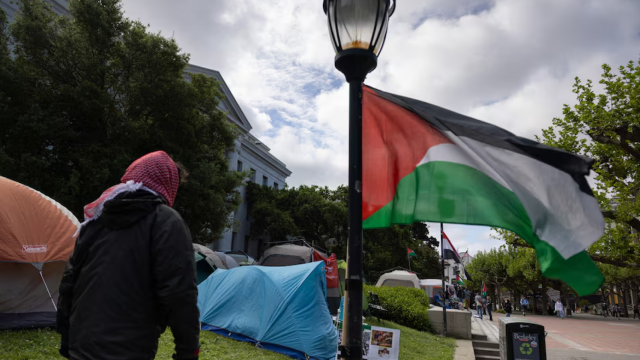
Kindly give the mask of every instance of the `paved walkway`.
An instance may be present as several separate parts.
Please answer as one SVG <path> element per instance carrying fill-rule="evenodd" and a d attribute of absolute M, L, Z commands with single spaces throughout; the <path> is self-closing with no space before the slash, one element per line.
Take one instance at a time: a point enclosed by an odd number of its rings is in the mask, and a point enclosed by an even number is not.
<path fill-rule="evenodd" d="M 529 315 L 525 318 L 544 326 L 548 333 L 546 340 L 548 360 L 640 360 L 640 320 L 604 318 L 600 316 L 585 314 L 575 314 L 562 320 L 554 316 Z M 501 314 L 494 314 L 493 322 L 488 321 L 488 316 L 483 321 L 483 330 L 488 326 L 497 331 L 497 327 L 488 324 L 498 325 L 499 318 L 505 316 Z"/>

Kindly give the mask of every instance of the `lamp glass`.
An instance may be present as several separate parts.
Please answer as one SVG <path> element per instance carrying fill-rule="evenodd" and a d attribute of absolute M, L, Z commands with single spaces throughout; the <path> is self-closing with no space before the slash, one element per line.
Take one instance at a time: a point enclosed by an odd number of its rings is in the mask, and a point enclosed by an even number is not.
<path fill-rule="evenodd" d="M 386 34 L 389 15 L 387 10 L 389 5 L 389 0 L 328 0 L 328 20 L 335 52 L 350 49 L 361 49 L 373 51 L 377 56 L 381 49 Z"/>

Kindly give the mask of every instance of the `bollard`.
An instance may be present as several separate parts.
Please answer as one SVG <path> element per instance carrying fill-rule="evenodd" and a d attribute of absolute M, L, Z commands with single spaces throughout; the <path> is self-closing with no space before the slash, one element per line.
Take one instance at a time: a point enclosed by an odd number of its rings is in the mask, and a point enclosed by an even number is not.
<path fill-rule="evenodd" d="M 515 317 L 500 318 L 499 335 L 500 360 L 547 360 L 545 336 L 545 327 L 527 319 Z"/>

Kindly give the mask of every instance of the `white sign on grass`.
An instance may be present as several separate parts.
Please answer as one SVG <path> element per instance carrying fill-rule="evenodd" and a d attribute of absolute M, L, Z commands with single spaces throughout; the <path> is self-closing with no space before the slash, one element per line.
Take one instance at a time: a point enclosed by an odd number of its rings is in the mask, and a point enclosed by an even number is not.
<path fill-rule="evenodd" d="M 385 360 L 398 360 L 399 356 L 399 352 L 400 330 L 372 326 L 371 329 L 367 329 L 363 330 L 363 359 L 370 360 L 384 359 Z M 342 330 L 339 330 L 339 346 L 342 339 Z M 337 359 L 339 359 L 340 352 L 338 352 Z"/>

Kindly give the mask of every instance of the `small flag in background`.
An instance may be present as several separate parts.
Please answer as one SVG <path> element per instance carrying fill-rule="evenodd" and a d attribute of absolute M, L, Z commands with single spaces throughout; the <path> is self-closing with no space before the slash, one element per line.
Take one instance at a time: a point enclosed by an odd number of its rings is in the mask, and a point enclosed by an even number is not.
<path fill-rule="evenodd" d="M 461 263 L 461 259 L 458 253 L 445 233 L 443 231 L 443 239 L 445 240 L 443 245 L 444 251 L 444 258 L 447 259 L 452 259 L 457 263 Z"/>
<path fill-rule="evenodd" d="M 466 270 L 465 268 L 464 272 L 465 274 L 465 278 L 468 280 L 473 281 L 471 277 Z"/>
<path fill-rule="evenodd" d="M 407 252 L 408 256 L 410 256 L 417 257 L 417 256 L 414 251 L 409 248 L 407 248 Z"/>
<path fill-rule="evenodd" d="M 459 284 L 464 286 L 465 284 L 461 277 L 458 274 L 457 276 L 457 280 L 458 284 Z"/>
<path fill-rule="evenodd" d="M 483 281 L 482 288 L 482 296 L 485 297 L 486 297 L 487 293 L 487 289 L 485 284 L 484 283 Z"/>

